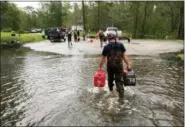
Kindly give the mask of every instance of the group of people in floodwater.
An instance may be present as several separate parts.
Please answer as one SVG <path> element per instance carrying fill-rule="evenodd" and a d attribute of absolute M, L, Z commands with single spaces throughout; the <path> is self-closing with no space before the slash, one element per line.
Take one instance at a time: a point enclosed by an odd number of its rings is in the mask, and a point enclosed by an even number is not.
<path fill-rule="evenodd" d="M 72 30 L 69 28 L 66 32 L 68 40 L 68 46 L 72 45 Z M 73 32 L 74 38 L 74 42 L 79 42 L 80 40 L 80 31 L 78 30 L 74 30 Z M 85 32 L 84 30 L 82 31 L 83 41 L 85 41 L 85 35 L 86 37 Z"/>
<path fill-rule="evenodd" d="M 115 86 L 117 87 L 117 91 L 119 94 L 119 99 L 122 103 L 124 94 L 123 74 L 123 68 L 127 73 L 127 71 L 131 71 L 131 65 L 129 59 L 126 54 L 126 49 L 122 43 L 118 41 L 120 40 L 120 37 L 116 32 L 107 34 L 107 36 L 105 36 L 103 31 L 101 30 L 99 30 L 96 35 L 95 38 L 100 40 L 100 47 L 103 47 L 102 51 L 101 56 L 100 62 L 99 63 L 98 70 L 102 70 L 102 68 L 105 62 L 107 61 L 107 65 L 108 81 L 108 86 L 111 93 L 113 91 L 113 87 Z M 65 36 L 67 36 L 68 44 L 69 47 L 72 46 L 72 35 L 74 38 L 74 42 L 80 42 L 80 33 L 82 34 L 83 40 L 84 42 L 86 39 L 86 33 L 83 29 L 82 31 L 76 30 L 71 30 L 71 28 L 68 28 L 68 29 L 64 31 Z M 125 70 L 123 67 L 123 61 L 125 62 L 126 66 Z M 128 37 L 123 37 L 129 40 L 127 41 L 130 42 L 130 38 Z M 103 46 L 103 42 L 107 44 L 104 46 Z"/>
<path fill-rule="evenodd" d="M 80 31 L 78 30 L 74 30 L 73 32 L 70 28 L 66 30 L 68 41 L 68 46 L 72 45 L 72 33 L 74 37 L 74 42 L 79 42 L 80 40 Z M 96 37 L 95 38 L 100 40 L 100 47 L 104 46 L 103 45 L 103 40 L 105 42 L 106 41 L 105 36 L 102 30 L 100 30 L 96 33 Z M 85 41 L 86 34 L 84 30 L 82 32 L 83 41 Z"/>
<path fill-rule="evenodd" d="M 69 30 L 68 28 L 66 32 L 67 34 L 68 42 L 68 46 L 72 45 L 72 33 L 73 33 L 74 38 L 74 42 L 79 42 L 80 40 L 80 31 L 79 30 L 75 30 L 72 32 L 72 31 L 69 27 Z M 101 29 L 96 33 L 96 37 L 95 38 L 100 40 L 100 47 L 103 47 L 103 42 L 106 42 L 108 38 L 105 37 L 107 36 L 105 36 L 103 31 Z M 83 41 L 85 41 L 86 34 L 84 30 L 82 32 Z M 130 38 L 126 37 L 122 37 L 122 39 L 124 39 L 128 40 L 129 44 L 130 42 Z M 117 31 L 115 31 L 116 33 L 116 35 L 115 35 L 117 39 L 119 39 L 118 36 Z"/>

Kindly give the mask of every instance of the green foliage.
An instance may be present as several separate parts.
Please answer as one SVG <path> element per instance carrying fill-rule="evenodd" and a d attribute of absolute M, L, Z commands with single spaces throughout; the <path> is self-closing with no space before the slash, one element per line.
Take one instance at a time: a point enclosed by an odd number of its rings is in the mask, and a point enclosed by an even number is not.
<path fill-rule="evenodd" d="M 2 29 L 2 32 L 11 32 L 12 30 L 12 28 L 6 28 Z"/>
<path fill-rule="evenodd" d="M 4 6 L 6 7 L 1 7 L 1 13 L 2 11 L 1 16 L 1 25 L 2 29 L 5 28 L 11 28 L 16 31 L 19 29 L 20 16 L 20 12 L 16 5 L 12 3 L 5 2 L 1 2 L 2 5 L 0 6 Z"/>
<path fill-rule="evenodd" d="M 58 1 L 59 2 L 41 2 L 41 8 L 37 11 L 38 19 L 38 23 L 41 28 L 55 27 L 58 26 L 58 27 L 66 24 L 62 23 L 68 19 L 66 17 L 68 13 L 68 8 L 69 10 L 70 6 L 69 4 Z"/>
<path fill-rule="evenodd" d="M 23 34 L 20 36 L 20 40 L 25 43 L 30 42 L 37 42 L 43 40 L 41 35 L 39 34 L 34 34 L 28 33 L 30 34 Z"/>
<path fill-rule="evenodd" d="M 155 1 L 149 2 L 140 2 L 142 1 L 137 2 L 133 1 L 135 2 L 112 2 L 112 4 L 109 3 L 111 2 L 96 2 L 92 4 L 90 2 L 88 5 L 88 18 L 89 16 L 88 25 L 87 24 L 88 28 L 91 31 L 98 30 L 96 29 L 104 27 L 102 28 L 104 29 L 108 26 L 112 25 L 117 27 L 126 33 L 131 33 L 132 35 L 131 36 L 135 38 L 157 38 L 162 39 L 166 38 L 173 39 L 177 38 L 178 32 L 179 34 L 178 27 L 180 23 L 179 20 L 180 13 L 179 12 L 179 5 L 183 5 L 183 2 L 159 2 Z M 98 7 L 100 10 L 100 15 L 98 15 Z M 100 25 L 98 24 L 98 20 L 101 20 L 99 21 Z"/>
<path fill-rule="evenodd" d="M 21 29 L 17 32 L 20 34 L 22 34 L 26 32 L 22 29 Z"/>
<path fill-rule="evenodd" d="M 96 32 L 89 32 L 87 35 L 87 36 L 91 36 L 96 37 Z"/>
<path fill-rule="evenodd" d="M 105 30 L 109 26 L 113 26 L 117 27 L 123 31 L 123 35 L 128 35 L 133 38 L 145 38 L 168 39 L 184 39 L 184 1 L 167 1 L 163 2 L 159 1 L 138 1 L 110 2 L 104 1 L 88 2 L 84 2 L 84 10 L 82 7 L 82 2 L 74 2 L 71 4 L 68 2 L 60 2 L 62 1 L 54 2 L 40 2 L 40 8 L 36 10 L 29 6 L 25 7 L 23 11 L 14 4 L 5 1 L 1 3 L 1 12 L 3 12 L 1 15 L 1 21 L 2 31 L 8 32 L 11 31 L 10 28 L 15 31 L 19 31 L 21 33 L 29 31 L 33 28 L 47 28 L 61 26 L 70 27 L 73 25 L 85 25 L 87 32 L 97 31 L 100 29 Z"/>
<path fill-rule="evenodd" d="M 178 54 L 176 57 L 182 59 L 180 60 L 184 60 L 184 54 Z"/>
<path fill-rule="evenodd" d="M 43 40 L 41 34 L 35 33 L 20 34 L 16 33 L 15 39 L 21 41 L 23 43 L 33 42 L 37 42 Z M 13 32 L 1 32 L 1 43 L 5 43 L 8 42 L 14 38 L 11 36 L 11 34 Z"/>

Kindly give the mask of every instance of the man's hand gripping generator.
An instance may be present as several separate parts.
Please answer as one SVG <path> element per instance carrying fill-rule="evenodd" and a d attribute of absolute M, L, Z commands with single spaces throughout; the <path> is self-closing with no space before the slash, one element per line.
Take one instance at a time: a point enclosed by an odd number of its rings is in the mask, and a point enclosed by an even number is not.
<path fill-rule="evenodd" d="M 136 76 L 134 71 L 130 69 L 125 69 L 123 72 L 123 78 L 124 82 L 123 80 L 125 86 L 135 86 L 136 84 Z"/>

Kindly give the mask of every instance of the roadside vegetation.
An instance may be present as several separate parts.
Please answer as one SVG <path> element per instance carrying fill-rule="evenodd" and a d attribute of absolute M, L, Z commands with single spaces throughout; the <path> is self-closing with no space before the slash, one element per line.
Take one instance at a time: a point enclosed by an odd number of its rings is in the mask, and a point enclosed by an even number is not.
<path fill-rule="evenodd" d="M 178 54 L 176 57 L 184 61 L 184 54 Z"/>
<path fill-rule="evenodd" d="M 112 26 L 116 27 L 122 31 L 122 33 L 128 33 L 132 38 L 141 39 L 184 39 L 184 1 L 127 1 L 121 2 L 115 1 L 111 2 L 105 1 L 101 1 L 89 2 L 85 1 L 73 2 L 73 4 L 69 4 L 71 3 L 66 1 L 64 2 L 59 1 L 51 2 L 40 2 L 40 6 L 37 10 L 30 6 L 28 6 L 22 9 L 18 7 L 14 3 L 6 1 L 1 2 L 2 7 L 0 8 L 2 13 L 1 18 L 1 32 L 11 32 L 12 30 L 17 32 L 19 31 L 23 33 L 26 31 L 30 31 L 35 28 L 45 29 L 46 28 L 56 27 L 63 26 L 68 28 L 72 26 L 79 25 L 83 25 L 86 33 L 94 33 L 101 29 L 104 31 L 108 26 Z"/>
<path fill-rule="evenodd" d="M 35 42 L 42 41 L 43 39 L 40 33 L 25 33 L 21 34 L 15 33 L 16 36 L 14 37 L 11 36 L 12 32 L 1 32 L 1 43 L 8 43 L 9 42 L 14 38 L 18 41 L 19 41 L 24 44 L 24 43 Z"/>

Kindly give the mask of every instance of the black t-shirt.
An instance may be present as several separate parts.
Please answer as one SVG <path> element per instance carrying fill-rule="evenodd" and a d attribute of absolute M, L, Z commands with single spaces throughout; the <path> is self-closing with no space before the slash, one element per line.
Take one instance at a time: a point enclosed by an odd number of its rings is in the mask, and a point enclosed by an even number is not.
<path fill-rule="evenodd" d="M 66 34 L 68 34 L 68 38 L 69 38 L 73 35 L 72 34 L 70 31 Z"/>
<path fill-rule="evenodd" d="M 113 42 L 112 42 L 108 44 L 105 46 L 104 47 L 102 53 L 103 56 L 107 56 L 111 49 L 111 47 L 112 43 L 116 42 Z M 123 44 L 119 42 L 118 43 L 117 41 L 116 44 L 120 45 L 120 48 L 122 52 L 125 52 L 126 50 Z"/>

